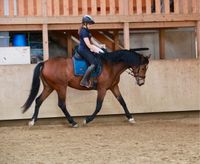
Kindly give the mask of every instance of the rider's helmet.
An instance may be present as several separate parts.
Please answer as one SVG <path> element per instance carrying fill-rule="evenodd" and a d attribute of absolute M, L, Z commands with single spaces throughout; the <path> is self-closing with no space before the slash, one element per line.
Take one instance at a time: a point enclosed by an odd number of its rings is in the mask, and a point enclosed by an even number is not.
<path fill-rule="evenodd" d="M 92 17 L 88 15 L 84 15 L 82 19 L 82 23 L 85 24 L 95 24 L 95 22 Z"/>

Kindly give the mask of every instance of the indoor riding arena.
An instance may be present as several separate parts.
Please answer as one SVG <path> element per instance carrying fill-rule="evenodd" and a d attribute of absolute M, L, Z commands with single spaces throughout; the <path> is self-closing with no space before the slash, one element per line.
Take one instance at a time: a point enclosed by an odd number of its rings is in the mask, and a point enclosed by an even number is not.
<path fill-rule="evenodd" d="M 199 164 L 200 160 L 200 41 L 200 0 L 194 0 L 27 0 L 0 0 L 0 109 L 0 164 L 78 164 L 147 164 Z M 95 20 L 95 24 L 90 26 L 91 33 L 96 42 L 105 45 L 108 52 L 123 51 L 136 51 L 144 57 L 151 55 L 143 77 L 145 84 L 139 87 L 137 76 L 134 71 L 128 69 L 120 74 L 119 89 L 123 98 L 117 97 L 115 92 L 111 89 L 107 91 L 101 109 L 93 120 L 87 124 L 86 120 L 93 114 L 98 103 L 97 94 L 98 88 L 90 91 L 75 89 L 71 87 L 67 87 L 65 104 L 69 113 L 77 124 L 72 126 L 63 113 L 56 91 L 52 92 L 42 104 L 39 110 L 38 119 L 34 121 L 35 100 L 27 111 L 23 114 L 23 106 L 30 94 L 35 69 L 38 63 L 59 57 L 70 59 L 73 57 L 74 48 L 79 44 L 78 30 L 84 15 L 89 15 Z M 42 78 L 40 78 L 40 88 L 37 97 L 43 90 Z M 132 117 L 127 119 L 127 113 L 131 113 Z"/>

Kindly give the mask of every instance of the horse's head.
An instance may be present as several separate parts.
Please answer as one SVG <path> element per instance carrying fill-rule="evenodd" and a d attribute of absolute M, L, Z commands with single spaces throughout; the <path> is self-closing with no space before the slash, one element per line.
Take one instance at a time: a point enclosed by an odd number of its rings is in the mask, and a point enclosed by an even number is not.
<path fill-rule="evenodd" d="M 148 70 L 149 59 L 151 55 L 147 56 L 143 56 L 142 54 L 141 59 L 141 64 L 137 66 L 131 66 L 131 70 L 134 77 L 135 77 L 137 84 L 137 85 L 141 86 L 144 85 L 145 81 L 146 74 L 147 68 Z"/>

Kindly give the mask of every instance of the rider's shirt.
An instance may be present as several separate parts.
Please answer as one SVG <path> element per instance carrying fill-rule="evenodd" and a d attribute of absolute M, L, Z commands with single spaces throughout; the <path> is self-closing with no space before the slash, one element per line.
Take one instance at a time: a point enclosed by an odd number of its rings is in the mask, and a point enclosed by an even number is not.
<path fill-rule="evenodd" d="M 80 35 L 80 39 L 79 50 L 81 50 L 82 48 L 82 50 L 86 49 L 89 50 L 89 49 L 86 44 L 84 40 L 84 38 L 89 38 L 90 39 L 92 35 L 91 34 L 88 28 L 86 28 L 82 27 L 79 34 Z"/>

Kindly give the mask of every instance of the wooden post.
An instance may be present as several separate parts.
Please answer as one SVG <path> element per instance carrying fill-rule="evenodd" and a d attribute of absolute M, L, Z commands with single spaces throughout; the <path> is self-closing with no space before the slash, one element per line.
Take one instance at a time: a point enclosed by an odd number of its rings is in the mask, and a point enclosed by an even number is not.
<path fill-rule="evenodd" d="M 124 32 L 124 48 L 126 49 L 130 49 L 130 37 L 129 28 L 129 24 L 130 23 L 126 22 L 125 21 L 123 30 Z"/>
<path fill-rule="evenodd" d="M 165 59 L 165 30 L 164 29 L 160 29 L 159 32 L 159 47 L 160 59 Z"/>
<path fill-rule="evenodd" d="M 67 34 L 67 45 L 68 57 L 71 57 L 72 55 L 72 43 L 71 34 L 69 31 Z"/>
<path fill-rule="evenodd" d="M 113 35 L 114 47 L 113 45 L 114 50 L 118 50 L 119 48 L 119 31 L 115 31 L 117 30 L 113 31 Z"/>
<path fill-rule="evenodd" d="M 200 21 L 199 22 L 198 20 L 196 29 L 197 33 L 197 57 L 200 58 Z"/>
<path fill-rule="evenodd" d="M 48 39 L 48 25 L 47 24 L 43 24 L 42 28 L 43 42 L 43 59 L 46 60 L 49 58 L 49 54 Z"/>

